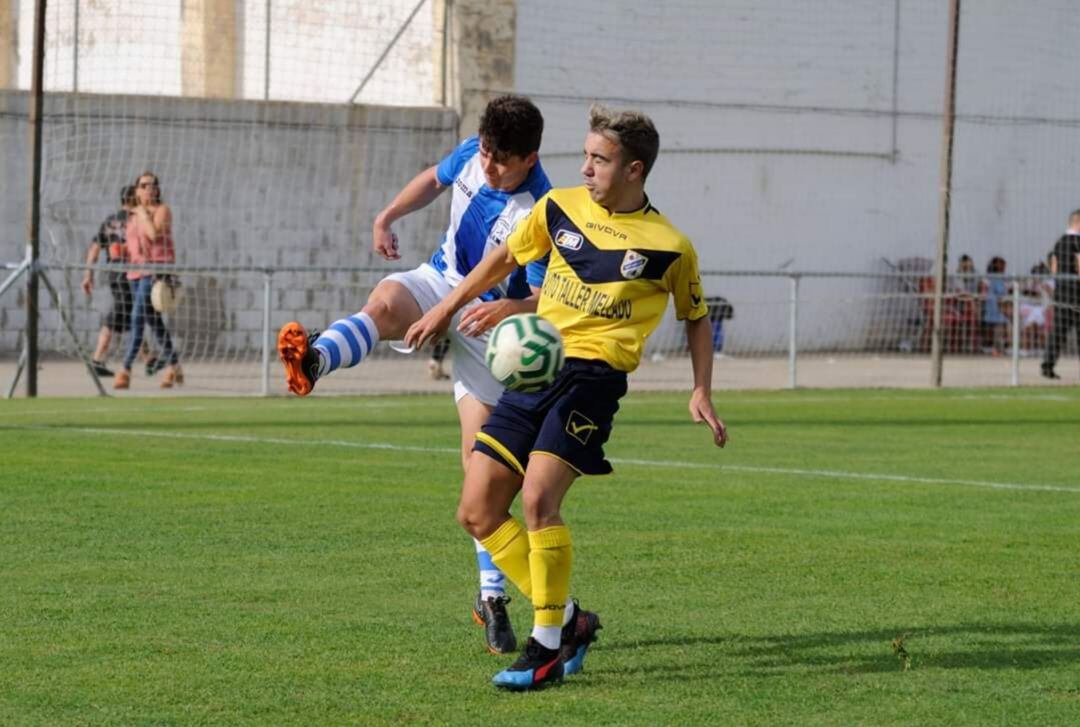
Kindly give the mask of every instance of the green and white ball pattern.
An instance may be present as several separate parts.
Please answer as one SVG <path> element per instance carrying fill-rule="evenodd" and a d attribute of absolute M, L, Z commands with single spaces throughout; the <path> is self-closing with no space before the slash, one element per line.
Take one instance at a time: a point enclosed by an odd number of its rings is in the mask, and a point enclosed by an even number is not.
<path fill-rule="evenodd" d="M 546 319 L 534 313 L 524 313 L 510 316 L 499 323 L 491 332 L 486 351 L 486 362 L 493 376 L 506 388 L 523 392 L 539 391 L 552 383 L 562 366 L 564 359 L 563 343 L 558 330 Z"/>

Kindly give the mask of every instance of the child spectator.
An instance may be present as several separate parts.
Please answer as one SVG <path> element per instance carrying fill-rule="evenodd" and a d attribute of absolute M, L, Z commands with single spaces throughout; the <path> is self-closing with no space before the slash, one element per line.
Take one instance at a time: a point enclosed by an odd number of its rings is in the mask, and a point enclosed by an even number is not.
<path fill-rule="evenodd" d="M 989 262 L 986 270 L 988 277 L 982 280 L 980 286 L 980 294 L 983 300 L 983 312 L 982 316 L 985 352 L 995 356 L 1003 355 L 1007 337 L 1011 305 L 1008 295 L 1008 285 L 1002 276 L 1006 270 L 1006 262 L 1001 256 L 994 256 Z"/>

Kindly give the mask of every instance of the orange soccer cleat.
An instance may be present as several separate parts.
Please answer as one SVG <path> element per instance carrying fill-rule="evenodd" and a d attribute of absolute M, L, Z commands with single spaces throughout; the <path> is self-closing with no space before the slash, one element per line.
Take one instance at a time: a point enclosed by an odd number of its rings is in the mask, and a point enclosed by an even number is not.
<path fill-rule="evenodd" d="M 296 395 L 305 396 L 311 392 L 318 377 L 318 355 L 311 345 L 318 336 L 317 332 L 308 333 L 302 325 L 297 322 L 289 322 L 279 330 L 277 345 L 279 356 L 284 366 L 287 388 Z"/>

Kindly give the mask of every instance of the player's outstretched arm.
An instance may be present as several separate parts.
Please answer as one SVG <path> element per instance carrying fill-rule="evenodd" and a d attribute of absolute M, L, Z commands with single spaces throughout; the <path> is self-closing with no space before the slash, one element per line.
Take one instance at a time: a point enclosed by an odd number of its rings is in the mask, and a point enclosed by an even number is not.
<path fill-rule="evenodd" d="M 463 313 L 457 329 L 466 335 L 474 337 L 482 335 L 509 316 L 524 313 L 531 313 L 536 311 L 539 297 L 538 289 L 534 289 L 533 294 L 526 298 L 522 299 L 503 298 L 498 300 L 481 303 L 471 307 Z"/>
<path fill-rule="evenodd" d="M 436 172 L 437 167 L 433 166 L 418 174 L 403 188 L 387 207 L 376 216 L 373 227 L 373 244 L 375 252 L 387 260 L 400 260 L 397 237 L 391 229 L 392 224 L 403 217 L 426 206 L 439 196 L 445 187 L 439 183 Z"/>
<path fill-rule="evenodd" d="M 512 272 L 518 264 L 510 253 L 505 242 L 490 251 L 449 295 L 433 307 L 407 330 L 404 340 L 407 346 L 418 348 L 446 331 L 453 315 L 467 303 L 489 289 Z"/>
<path fill-rule="evenodd" d="M 711 324 L 707 316 L 686 323 L 686 331 L 692 363 L 694 385 L 689 404 L 689 411 L 694 422 L 705 422 L 712 432 L 716 446 L 724 447 L 728 440 L 726 426 L 716 413 L 711 400 L 712 356 L 712 335 Z"/>

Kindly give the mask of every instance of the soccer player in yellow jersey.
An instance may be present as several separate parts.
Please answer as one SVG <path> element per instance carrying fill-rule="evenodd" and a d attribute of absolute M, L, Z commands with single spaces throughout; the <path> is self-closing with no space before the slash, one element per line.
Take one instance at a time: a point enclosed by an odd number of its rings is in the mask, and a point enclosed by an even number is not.
<path fill-rule="evenodd" d="M 581 609 L 569 596 L 572 553 L 570 533 L 560 514 L 560 504 L 578 475 L 610 474 L 612 469 L 603 452 L 620 399 L 627 391 L 627 374 L 638 366 L 645 338 L 656 328 L 671 295 L 679 320 L 685 320 L 694 382 L 689 407 L 692 420 L 708 424 L 716 446 L 724 447 L 728 435 L 711 402 L 712 340 L 694 247 L 650 202 L 643 187 L 659 151 L 659 136 L 650 118 L 638 112 L 615 112 L 593 106 L 585 144 L 582 187 L 553 190 L 541 198 L 505 242 L 485 256 L 457 288 L 408 329 L 405 341 L 418 347 L 446 330 L 455 311 L 517 266 L 551 253 L 537 312 L 557 326 L 564 340 L 566 363 L 551 386 L 537 393 L 505 392 L 479 434 L 467 469 L 457 516 L 461 525 L 484 545 L 494 561 L 534 605 L 534 628 L 519 659 L 492 679 L 496 686 L 516 690 L 535 689 L 578 671 L 600 625 L 598 615 Z M 525 526 L 510 514 L 510 504 L 521 491 Z M 467 310 L 458 327 L 466 332 L 471 324 Z"/>

